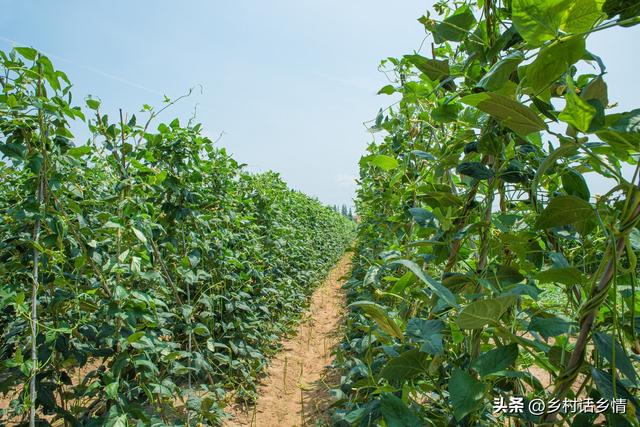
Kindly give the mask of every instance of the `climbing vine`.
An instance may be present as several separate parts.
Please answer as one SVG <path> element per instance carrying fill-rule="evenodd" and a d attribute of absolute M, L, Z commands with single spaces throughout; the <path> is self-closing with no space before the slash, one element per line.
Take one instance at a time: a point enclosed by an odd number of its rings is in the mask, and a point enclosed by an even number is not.
<path fill-rule="evenodd" d="M 637 1 L 489 0 L 462 2 L 439 1 L 432 6 L 435 13 L 419 18 L 427 34 L 422 51 L 382 61 L 381 70 L 392 80 L 379 93 L 400 96 L 397 103 L 379 113 L 370 129 L 383 135 L 360 161 L 360 182 L 356 203 L 360 223 L 354 271 L 347 285 L 351 305 L 347 334 L 337 358 L 344 372 L 335 419 L 343 425 L 429 426 L 562 425 L 639 426 L 637 366 L 640 352 L 636 287 L 637 255 L 640 250 L 640 189 L 639 184 L 640 110 L 613 113 L 616 103 L 608 97 L 607 84 L 635 84 L 631 82 L 608 82 L 605 64 L 586 44 L 591 33 L 640 24 L 640 5 Z M 592 399 L 607 410 L 578 410 L 562 405 L 565 399 Z M 606 195 L 593 194 L 588 183 L 594 176 L 612 183 Z M 543 400 L 544 411 L 530 409 L 533 400 Z M 521 407 L 506 405 L 500 413 L 500 403 L 521 401 Z M 624 401 L 626 413 L 610 404 Z"/>

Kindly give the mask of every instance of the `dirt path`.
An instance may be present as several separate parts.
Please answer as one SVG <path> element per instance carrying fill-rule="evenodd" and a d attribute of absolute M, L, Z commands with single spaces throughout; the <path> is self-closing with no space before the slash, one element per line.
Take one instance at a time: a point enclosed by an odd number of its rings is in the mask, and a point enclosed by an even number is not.
<path fill-rule="evenodd" d="M 258 401 L 255 407 L 246 408 L 234 407 L 226 410 L 234 416 L 225 423 L 226 427 L 246 426 L 257 427 L 292 427 L 329 425 L 327 410 L 332 401 L 328 390 L 339 383 L 339 374 L 329 367 L 332 360 L 332 352 L 341 339 L 340 329 L 345 311 L 345 299 L 341 287 L 343 283 L 342 277 L 350 270 L 351 254 L 346 254 L 332 269 L 322 285 L 312 294 L 310 307 L 296 335 L 284 342 L 282 351 L 273 359 L 266 376 L 258 390 Z"/>

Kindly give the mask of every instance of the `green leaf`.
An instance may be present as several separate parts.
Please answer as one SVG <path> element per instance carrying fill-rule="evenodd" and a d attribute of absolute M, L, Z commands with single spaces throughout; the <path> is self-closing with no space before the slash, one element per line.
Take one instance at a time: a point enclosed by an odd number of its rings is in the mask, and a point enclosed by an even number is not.
<path fill-rule="evenodd" d="M 593 119 L 596 115 L 596 108 L 576 94 L 571 83 L 567 89 L 565 97 L 566 103 L 564 110 L 558 115 L 559 119 L 571 125 L 580 131 L 587 132 Z"/>
<path fill-rule="evenodd" d="M 561 25 L 561 29 L 565 32 L 569 34 L 585 33 L 592 29 L 599 21 L 603 20 L 606 16 L 602 11 L 604 0 L 573 0 L 571 7 L 568 11 L 566 18 Z"/>
<path fill-rule="evenodd" d="M 400 427 L 417 426 L 421 424 L 420 420 L 418 419 L 416 415 L 412 413 L 403 400 L 392 394 L 387 392 L 381 394 L 380 403 L 380 411 L 388 427 Z"/>
<path fill-rule="evenodd" d="M 107 396 L 111 399 L 117 399 L 118 393 L 119 383 L 116 379 L 116 381 L 110 383 L 105 386 L 105 391 Z"/>
<path fill-rule="evenodd" d="M 193 333 L 194 333 L 200 336 L 204 336 L 205 337 L 210 335 L 210 331 L 209 330 L 205 325 L 201 323 L 197 323 L 193 328 Z"/>
<path fill-rule="evenodd" d="M 36 58 L 38 53 L 36 49 L 28 47 L 15 47 L 14 50 L 22 56 L 28 60 L 35 60 Z"/>
<path fill-rule="evenodd" d="M 128 343 L 133 343 L 139 341 L 144 335 L 145 337 L 145 332 L 143 331 L 138 331 L 128 336 L 126 340 L 127 340 Z"/>
<path fill-rule="evenodd" d="M 590 197 L 590 191 L 588 186 L 583 176 L 578 172 L 574 169 L 568 168 L 563 174 L 561 178 L 563 188 L 567 194 L 579 197 L 585 201 L 589 201 Z"/>
<path fill-rule="evenodd" d="M 390 156 L 384 155 L 375 155 L 363 159 L 367 163 L 371 164 L 384 170 L 389 171 L 397 168 L 399 165 L 398 161 L 394 158 Z"/>
<path fill-rule="evenodd" d="M 562 40 L 554 43 L 541 49 L 536 58 L 532 63 L 526 66 L 526 72 L 523 85 L 532 89 L 534 94 L 538 94 L 562 76 L 565 72 L 569 71 L 570 66 L 582 58 L 585 52 L 585 40 L 580 35 L 569 39 Z"/>
<path fill-rule="evenodd" d="M 434 218 L 434 214 L 430 211 L 426 209 L 422 208 L 410 208 L 409 213 L 418 224 L 423 227 L 427 225 L 428 221 Z"/>
<path fill-rule="evenodd" d="M 620 114 L 614 114 L 606 116 L 605 121 L 607 128 L 598 131 L 596 134 L 601 140 L 615 147 L 627 150 L 637 151 L 640 144 L 640 109 L 636 109 L 631 111 Z"/>
<path fill-rule="evenodd" d="M 122 414 L 112 418 L 110 417 L 105 425 L 105 427 L 128 427 L 127 419 L 127 415 L 126 414 Z"/>
<path fill-rule="evenodd" d="M 433 355 L 442 354 L 444 350 L 442 338 L 445 325 L 441 320 L 428 320 L 417 318 L 411 318 L 407 324 L 406 331 L 406 336 L 413 338 L 418 342 L 422 344 L 420 350 L 421 351 Z"/>
<path fill-rule="evenodd" d="M 88 107 L 93 110 L 98 110 L 100 105 L 100 101 L 95 99 L 89 98 L 88 97 L 85 101 Z"/>
<path fill-rule="evenodd" d="M 533 316 L 526 330 L 538 332 L 546 339 L 567 333 L 571 331 L 572 324 L 563 319 L 556 317 L 544 318 L 546 317 Z"/>
<path fill-rule="evenodd" d="M 615 360 L 616 369 L 626 376 L 626 377 L 637 385 L 638 379 L 635 370 L 624 349 L 617 340 L 616 340 L 609 334 L 599 331 L 594 333 L 593 338 L 594 343 L 598 351 L 600 356 L 604 357 L 613 366 Z"/>
<path fill-rule="evenodd" d="M 539 216 L 535 224 L 536 229 L 544 229 L 569 225 L 573 225 L 582 234 L 588 230 L 589 223 L 595 216 L 593 207 L 587 201 L 575 196 L 559 196 L 552 199 L 548 205 Z"/>
<path fill-rule="evenodd" d="M 67 152 L 67 154 L 73 157 L 79 158 L 87 154 L 91 153 L 92 150 L 90 146 L 79 146 L 81 147 L 76 147 L 70 148 Z"/>
<path fill-rule="evenodd" d="M 490 324 L 494 324 L 498 322 L 500 318 L 506 311 L 517 299 L 514 295 L 495 299 L 478 300 L 471 303 L 464 308 L 459 315 L 456 324 L 462 329 L 478 329 Z"/>
<path fill-rule="evenodd" d="M 431 59 L 415 54 L 417 55 L 405 55 L 404 57 L 412 64 L 431 79 L 435 81 L 448 77 L 450 73 L 449 68 L 448 61 Z"/>
<path fill-rule="evenodd" d="M 139 230 L 134 227 L 132 227 L 132 230 L 134 234 L 141 242 L 145 244 L 147 243 L 147 239 L 143 233 Z"/>
<path fill-rule="evenodd" d="M 551 40 L 556 37 L 560 28 L 567 17 L 574 0 L 512 0 L 512 21 L 518 32 L 529 45 L 536 48 L 546 41 Z"/>
<path fill-rule="evenodd" d="M 427 370 L 428 366 L 427 360 L 429 355 L 418 350 L 414 349 L 405 352 L 394 358 L 390 359 L 382 369 L 380 373 L 380 377 L 385 379 L 393 384 L 401 384 Z"/>
<path fill-rule="evenodd" d="M 403 338 L 402 330 L 398 326 L 395 321 L 388 316 L 385 308 L 382 306 L 373 302 L 367 301 L 356 301 L 348 306 L 351 307 L 360 308 L 375 321 L 382 330 L 395 337 L 401 339 Z"/>
<path fill-rule="evenodd" d="M 421 195 L 426 204 L 431 207 L 438 207 L 443 208 L 450 207 L 457 207 L 463 205 L 463 203 L 460 198 L 453 194 L 449 192 L 441 191 L 428 191 Z"/>
<path fill-rule="evenodd" d="M 515 51 L 496 63 L 491 68 L 482 78 L 478 83 L 477 86 L 483 88 L 488 91 L 497 91 L 501 89 L 509 79 L 518 66 L 524 59 L 524 54 L 520 51 Z"/>
<path fill-rule="evenodd" d="M 601 8 L 606 14 L 608 18 L 613 18 L 619 14 L 620 16 L 620 20 L 630 19 L 640 15 L 640 1 L 636 0 L 606 0 Z M 640 23 L 637 19 L 628 24 L 621 24 L 621 26 L 632 26 Z"/>
<path fill-rule="evenodd" d="M 602 77 L 603 76 L 597 76 L 588 83 L 583 89 L 579 95 L 586 101 L 594 99 L 599 101 L 603 106 L 607 106 L 609 102 L 608 97 L 608 91 L 607 86 Z"/>
<path fill-rule="evenodd" d="M 0 151 L 6 156 L 10 158 L 18 159 L 19 160 L 24 159 L 27 149 L 25 145 L 18 143 L 7 143 L 1 144 L 0 142 Z"/>
<path fill-rule="evenodd" d="M 568 285 L 580 284 L 584 283 L 585 279 L 582 273 L 576 267 L 567 267 L 563 268 L 554 268 L 539 272 L 533 278 L 541 283 L 560 283 Z"/>
<path fill-rule="evenodd" d="M 513 365 L 517 359 L 519 353 L 518 350 L 518 346 L 515 342 L 507 345 L 498 347 L 482 354 L 471 364 L 471 367 L 475 369 L 481 377 L 483 377 L 499 371 L 505 370 Z"/>
<path fill-rule="evenodd" d="M 387 85 L 383 87 L 376 93 L 379 94 L 383 94 L 390 95 L 394 93 L 396 91 L 393 85 Z"/>
<path fill-rule="evenodd" d="M 525 136 L 531 133 L 546 129 L 547 127 L 543 120 L 531 109 L 520 103 L 505 96 L 490 92 L 484 92 L 466 96 L 460 100 L 462 102 L 475 107 L 497 119 L 502 125 L 511 129 L 522 136 Z"/>
<path fill-rule="evenodd" d="M 591 371 L 593 379 L 599 392 L 601 393 L 602 397 L 608 400 L 620 398 L 627 399 L 627 405 L 633 404 L 636 414 L 638 409 L 638 403 L 633 394 L 631 394 L 617 378 L 615 380 L 616 384 L 615 391 L 613 386 L 614 376 L 613 374 L 606 372 L 600 369 L 592 368 Z M 626 409 L 629 411 L 630 407 Z"/>
<path fill-rule="evenodd" d="M 421 269 L 418 265 L 411 261 L 407 260 L 398 260 L 389 264 L 394 265 L 401 264 L 410 270 L 438 296 L 452 307 L 458 307 L 455 296 L 451 292 L 451 291 L 435 280 L 429 275 Z"/>
<path fill-rule="evenodd" d="M 444 123 L 449 123 L 453 122 L 457 120 L 458 114 L 461 108 L 458 103 L 449 103 L 440 105 L 430 111 L 431 118 L 436 121 Z"/>
<path fill-rule="evenodd" d="M 456 171 L 461 174 L 469 176 L 478 180 L 483 180 L 491 178 L 494 176 L 494 172 L 481 162 L 462 162 L 457 166 Z"/>
<path fill-rule="evenodd" d="M 640 109 L 636 109 L 622 115 L 619 120 L 609 127 L 618 132 L 640 134 Z"/>
<path fill-rule="evenodd" d="M 485 385 L 481 382 L 477 380 L 467 373 L 457 368 L 453 370 L 449 383 L 448 382 L 449 399 L 453 408 L 455 419 L 460 421 L 477 407 L 483 398 L 485 390 Z"/>
<path fill-rule="evenodd" d="M 432 31 L 434 35 L 434 40 L 436 43 L 440 43 L 446 40 L 458 42 L 462 41 L 465 37 L 470 29 L 475 25 L 476 20 L 473 14 L 467 5 L 465 5 L 456 9 L 455 13 L 445 19 L 440 23 L 436 25 Z"/>

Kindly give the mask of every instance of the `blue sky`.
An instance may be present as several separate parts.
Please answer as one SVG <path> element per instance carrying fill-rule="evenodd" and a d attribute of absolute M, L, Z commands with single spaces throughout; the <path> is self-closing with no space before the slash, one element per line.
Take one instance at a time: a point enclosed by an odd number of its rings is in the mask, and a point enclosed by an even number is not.
<path fill-rule="evenodd" d="M 189 118 L 197 105 L 197 118 L 212 139 L 225 132 L 219 144 L 227 148 L 239 162 L 248 163 L 250 171 L 275 170 L 292 186 L 329 204 L 352 203 L 359 159 L 372 139 L 363 124 L 395 99 L 376 95 L 377 90 L 389 82 L 376 70 L 381 59 L 413 52 L 424 38 L 424 31 L 416 20 L 432 2 L 412 0 L 326 0 L 216 1 L 116 0 L 97 2 L 82 0 L 49 1 L 3 0 L 3 12 L 0 16 L 0 48 L 11 48 L 11 40 L 43 50 L 70 76 L 78 104 L 89 93 L 102 99 L 104 109 L 115 118 L 118 108 L 133 114 L 144 104 L 160 105 L 163 93 L 174 98 L 197 86 L 194 94 L 171 109 L 162 119 Z M 619 101 L 619 110 L 628 110 L 640 105 L 640 90 L 636 82 L 640 62 L 632 52 L 637 49 L 631 41 L 640 41 L 640 26 L 596 33 L 587 41 L 591 51 L 603 57 L 610 73 L 606 76 L 612 101 Z M 608 186 L 604 182 L 593 182 L 595 192 Z"/>

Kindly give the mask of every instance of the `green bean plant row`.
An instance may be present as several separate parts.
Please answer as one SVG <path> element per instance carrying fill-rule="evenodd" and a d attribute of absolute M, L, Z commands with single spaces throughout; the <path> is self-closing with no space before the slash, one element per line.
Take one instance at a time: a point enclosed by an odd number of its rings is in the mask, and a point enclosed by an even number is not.
<path fill-rule="evenodd" d="M 201 132 L 201 126 L 190 121 L 155 124 L 158 114 L 175 103 L 167 98 L 161 110 L 145 105 L 139 115 L 109 117 L 95 98 L 87 98 L 85 108 L 74 106 L 68 77 L 32 47 L 0 53 L 0 307 L 0 424 L 49 426 L 217 425 L 231 389 L 235 398 L 251 400 L 255 393 L 255 382 L 282 335 L 292 330 L 314 287 L 352 241 L 354 222 L 313 198 L 288 188 L 275 172 L 251 174 Z M 77 143 L 69 124 L 86 124 L 91 137 L 87 143 Z"/>
<path fill-rule="evenodd" d="M 638 153 L 640 149 L 640 109 L 623 112 L 607 94 L 608 83 L 623 89 L 636 81 L 609 81 L 605 64 L 588 46 L 589 36 L 600 31 L 632 32 L 627 28 L 640 23 L 640 2 L 631 0 L 483 0 L 477 1 L 439 1 L 432 5 L 432 12 L 419 19 L 427 34 L 420 51 L 382 61 L 381 68 L 391 82 L 379 91 L 400 100 L 378 114 L 370 129 L 380 135 L 361 160 L 356 210 L 360 220 L 352 277 L 347 284 L 350 309 L 346 335 L 336 361 L 343 371 L 334 418 L 338 426 L 513 426 L 560 425 L 577 427 L 599 425 L 622 427 L 640 425 L 637 370 L 640 359 L 640 299 L 637 294 L 640 204 Z M 629 36 L 624 45 L 609 46 L 633 58 L 639 40 Z M 592 182 L 608 186 L 605 194 L 594 194 Z"/>

